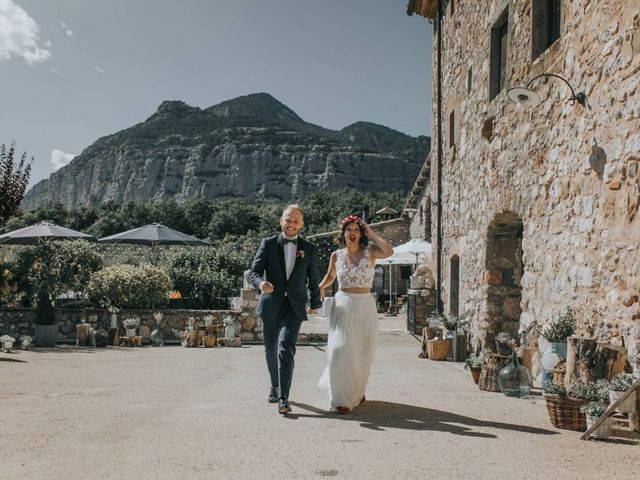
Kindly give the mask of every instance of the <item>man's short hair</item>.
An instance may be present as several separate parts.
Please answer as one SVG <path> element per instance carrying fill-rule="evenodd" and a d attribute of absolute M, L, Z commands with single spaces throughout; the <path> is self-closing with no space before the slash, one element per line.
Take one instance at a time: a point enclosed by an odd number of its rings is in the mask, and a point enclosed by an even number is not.
<path fill-rule="evenodd" d="M 281 218 L 284 218 L 285 213 L 289 210 L 296 210 L 300 212 L 300 214 L 304 216 L 303 212 L 301 208 L 298 204 L 288 204 L 283 210 Z"/>

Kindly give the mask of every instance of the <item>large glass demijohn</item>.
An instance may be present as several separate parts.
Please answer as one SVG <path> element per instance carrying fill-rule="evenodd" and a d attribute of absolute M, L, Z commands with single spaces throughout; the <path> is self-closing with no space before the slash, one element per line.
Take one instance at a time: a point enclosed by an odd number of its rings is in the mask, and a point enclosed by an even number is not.
<path fill-rule="evenodd" d="M 498 383 L 501 391 L 505 396 L 522 397 L 528 395 L 530 392 L 532 381 L 531 376 L 527 368 L 519 364 L 518 358 L 515 350 L 512 354 L 512 363 L 501 370 L 498 375 Z"/>

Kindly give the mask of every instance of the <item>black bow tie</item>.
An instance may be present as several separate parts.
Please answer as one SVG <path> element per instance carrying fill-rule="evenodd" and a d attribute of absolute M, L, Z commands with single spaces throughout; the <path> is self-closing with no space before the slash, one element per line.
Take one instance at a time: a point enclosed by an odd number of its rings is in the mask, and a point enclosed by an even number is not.
<path fill-rule="evenodd" d="M 297 244 L 297 238 L 293 239 L 288 239 L 284 237 L 283 238 L 283 245 L 287 245 L 289 243 Z"/>

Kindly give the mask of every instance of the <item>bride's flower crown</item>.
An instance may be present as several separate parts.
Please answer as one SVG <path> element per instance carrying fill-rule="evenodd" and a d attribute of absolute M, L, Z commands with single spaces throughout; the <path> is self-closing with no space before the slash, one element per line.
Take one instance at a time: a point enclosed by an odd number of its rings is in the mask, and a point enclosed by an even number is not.
<path fill-rule="evenodd" d="M 341 221 L 340 225 L 340 229 L 343 230 L 347 225 L 351 223 L 355 223 L 359 226 L 362 222 L 362 220 L 356 215 L 348 215 Z"/>

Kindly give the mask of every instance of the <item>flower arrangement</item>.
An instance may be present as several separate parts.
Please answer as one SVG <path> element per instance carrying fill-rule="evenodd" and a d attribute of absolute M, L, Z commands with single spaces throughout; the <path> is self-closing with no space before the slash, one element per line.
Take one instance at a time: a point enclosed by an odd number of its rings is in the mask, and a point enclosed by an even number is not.
<path fill-rule="evenodd" d="M 608 403 L 609 393 L 608 380 L 599 380 L 594 382 L 593 381 L 585 383 L 580 382 L 576 382 L 571 385 L 567 391 L 567 397 L 582 400 L 588 403 L 591 402 L 597 402 Z"/>
<path fill-rule="evenodd" d="M 497 334 L 495 338 L 496 349 L 499 354 L 506 355 L 510 355 L 513 351 L 517 345 L 516 340 L 511 333 L 503 331 Z"/>
<path fill-rule="evenodd" d="M 2 347 L 2 349 L 5 353 L 11 352 L 15 338 L 8 335 L 2 335 L 4 336 L 0 336 L 0 343 Z"/>
<path fill-rule="evenodd" d="M 203 317 L 203 319 L 206 327 L 207 326 L 211 326 L 213 322 L 214 318 L 213 315 L 209 314 L 208 314 Z"/>
<path fill-rule="evenodd" d="M 131 317 L 124 320 L 123 321 L 123 326 L 127 329 L 137 329 L 140 325 L 140 319 L 136 317 Z"/>
<path fill-rule="evenodd" d="M 24 350 L 28 350 L 32 345 L 33 341 L 33 337 L 28 335 L 24 335 L 20 337 L 21 348 Z"/>
<path fill-rule="evenodd" d="M 635 380 L 633 374 L 621 373 L 610 380 L 608 386 L 610 390 L 618 392 L 624 392 L 633 384 Z"/>
<path fill-rule="evenodd" d="M 359 225 L 362 221 L 359 216 L 355 215 L 348 215 L 342 220 L 340 224 L 340 228 L 341 230 L 345 228 L 346 226 L 347 225 L 351 223 L 355 223 Z"/>
<path fill-rule="evenodd" d="M 566 343 L 568 337 L 574 334 L 576 326 L 576 320 L 574 311 L 568 306 L 565 313 L 560 316 L 557 322 L 544 329 L 541 333 L 544 338 L 549 342 L 560 343 Z"/>
<path fill-rule="evenodd" d="M 156 323 L 156 324 L 160 324 L 162 322 L 163 318 L 163 313 L 161 312 L 157 312 L 153 313 L 153 318 Z"/>
<path fill-rule="evenodd" d="M 590 416 L 597 417 L 601 416 L 607 409 L 609 406 L 602 402 L 590 402 L 580 407 L 580 411 Z"/>
<path fill-rule="evenodd" d="M 300 248 L 298 248 L 296 252 L 296 258 L 304 258 L 305 251 Z"/>
<path fill-rule="evenodd" d="M 562 398 L 566 398 L 567 396 L 567 392 L 564 386 L 556 383 L 551 382 L 545 387 L 544 392 L 547 395 L 554 395 Z"/>
<path fill-rule="evenodd" d="M 188 330 L 191 331 L 193 330 L 195 323 L 195 318 L 193 317 L 189 317 L 187 322 L 188 326 Z"/>

